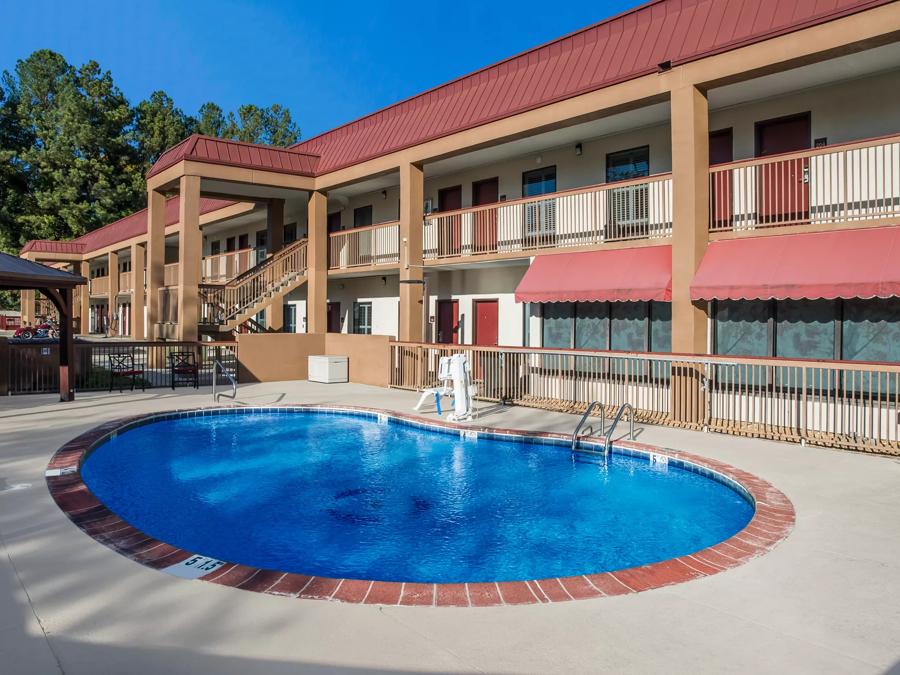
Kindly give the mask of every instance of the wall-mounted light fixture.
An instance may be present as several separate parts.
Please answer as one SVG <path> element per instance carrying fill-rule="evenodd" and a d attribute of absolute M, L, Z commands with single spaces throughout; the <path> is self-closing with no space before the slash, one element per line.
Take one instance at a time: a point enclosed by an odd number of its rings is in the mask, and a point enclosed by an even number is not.
<path fill-rule="evenodd" d="M 386 189 L 384 189 L 380 192 L 384 200 L 385 199 L 387 198 L 387 193 Z"/>
<path fill-rule="evenodd" d="M 575 155 L 580 157 L 583 153 L 583 147 L 581 142 L 580 142 L 575 145 Z"/>
<path fill-rule="evenodd" d="M 540 155 L 539 154 L 536 158 L 536 164 L 541 164 L 542 162 L 542 156 Z"/>
<path fill-rule="evenodd" d="M 382 276 L 381 279 L 382 285 L 385 286 L 386 286 L 386 276 Z"/>

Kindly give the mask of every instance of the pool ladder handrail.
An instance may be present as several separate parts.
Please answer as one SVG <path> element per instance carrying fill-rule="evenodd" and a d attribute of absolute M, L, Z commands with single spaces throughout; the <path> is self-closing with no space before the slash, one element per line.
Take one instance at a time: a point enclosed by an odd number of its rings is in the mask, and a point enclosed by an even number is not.
<path fill-rule="evenodd" d="M 233 400 L 236 400 L 237 388 L 237 383 L 235 379 L 228 371 L 219 359 L 213 359 L 212 395 L 214 402 L 218 402 L 218 398 L 223 395 L 216 392 L 217 378 L 217 374 L 220 369 L 222 372 L 229 381 L 232 387 L 232 395 L 229 397 Z"/>
<path fill-rule="evenodd" d="M 571 444 L 571 449 L 573 453 L 576 449 L 578 438 L 580 432 L 594 408 L 601 405 L 599 401 L 592 401 L 588 406 L 572 435 Z M 601 406 L 601 422 L 600 429 L 602 430 L 605 425 L 605 411 Z M 589 434 L 593 433 L 593 428 L 591 427 Z"/>
<path fill-rule="evenodd" d="M 611 438 L 617 425 L 626 409 L 629 411 L 629 431 L 628 440 L 634 440 L 634 408 L 630 403 L 626 402 L 621 404 L 613 420 L 613 421 L 604 438 L 603 449 L 603 453 L 605 457 L 609 456 L 611 449 Z"/>

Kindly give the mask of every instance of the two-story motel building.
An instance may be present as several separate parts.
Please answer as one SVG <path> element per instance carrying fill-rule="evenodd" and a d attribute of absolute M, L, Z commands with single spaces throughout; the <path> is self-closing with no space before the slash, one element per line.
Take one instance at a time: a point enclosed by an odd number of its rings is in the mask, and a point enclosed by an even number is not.
<path fill-rule="evenodd" d="M 875 0 L 656 0 L 289 147 L 275 148 L 193 136 L 164 153 L 147 174 L 147 208 L 72 241 L 31 241 L 21 251 L 29 259 L 65 265 L 91 280 L 76 304 L 82 333 L 113 331 L 139 339 L 227 339 L 240 330 L 387 334 L 403 341 L 900 361 L 900 3 Z M 34 321 L 35 296 L 22 293 L 23 319 Z"/>

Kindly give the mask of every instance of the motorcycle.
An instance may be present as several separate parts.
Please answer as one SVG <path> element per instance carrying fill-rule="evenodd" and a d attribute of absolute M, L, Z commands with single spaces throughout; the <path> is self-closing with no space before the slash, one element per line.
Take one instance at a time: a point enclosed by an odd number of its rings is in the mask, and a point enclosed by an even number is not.
<path fill-rule="evenodd" d="M 17 329 L 14 334 L 14 338 L 25 340 L 38 339 L 58 339 L 59 335 L 58 327 L 50 321 L 33 326 L 24 326 Z"/>

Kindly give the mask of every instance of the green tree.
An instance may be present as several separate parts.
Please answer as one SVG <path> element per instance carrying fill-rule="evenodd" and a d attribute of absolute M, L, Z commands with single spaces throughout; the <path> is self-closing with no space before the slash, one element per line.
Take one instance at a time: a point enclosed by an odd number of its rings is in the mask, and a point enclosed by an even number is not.
<path fill-rule="evenodd" d="M 286 146 L 297 142 L 300 136 L 299 129 L 293 121 L 289 110 L 277 104 L 263 108 L 251 104 L 247 104 L 239 107 L 236 113 L 229 113 L 226 126 L 223 131 L 223 137 L 246 142 L 257 143 L 279 146 Z"/>
<path fill-rule="evenodd" d="M 195 121 L 194 130 L 198 133 L 209 136 L 218 137 L 225 137 L 226 121 L 222 108 L 211 102 L 207 102 L 201 106 L 198 113 L 198 117 Z"/>
<path fill-rule="evenodd" d="M 16 108 L 19 124 L 31 129 L 32 142 L 22 149 L 20 158 L 29 174 L 29 186 L 21 219 L 20 241 L 35 238 L 67 239 L 84 233 L 109 222 L 137 208 L 143 193 L 142 177 L 137 153 L 130 141 L 130 129 L 133 113 L 126 99 L 114 84 L 108 71 L 102 71 L 96 62 L 90 61 L 76 70 L 62 56 L 49 50 L 40 50 L 16 64 Z"/>
<path fill-rule="evenodd" d="M 140 102 L 135 108 L 134 131 L 133 136 L 143 164 L 149 168 L 165 150 L 171 147 L 192 133 L 196 122 L 175 105 L 173 100 L 163 91 L 154 91 L 148 99 Z"/>

